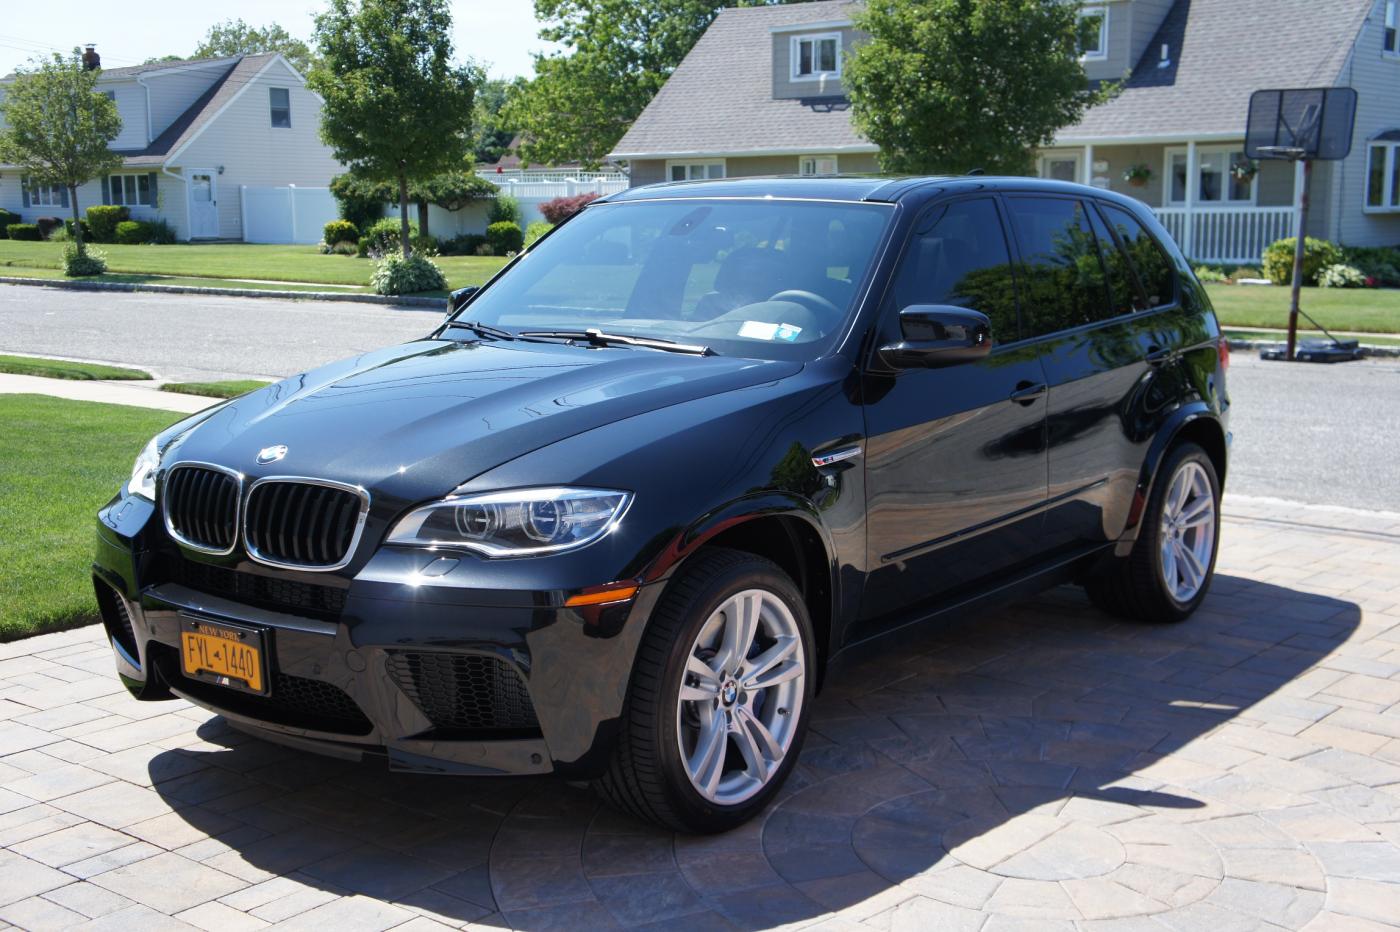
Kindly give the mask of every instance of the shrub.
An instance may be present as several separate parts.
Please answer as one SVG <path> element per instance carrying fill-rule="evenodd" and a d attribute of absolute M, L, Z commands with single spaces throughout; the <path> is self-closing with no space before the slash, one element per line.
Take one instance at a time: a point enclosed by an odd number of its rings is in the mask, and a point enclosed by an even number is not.
<path fill-rule="evenodd" d="M 1368 277 L 1375 279 L 1377 284 L 1388 287 L 1400 287 L 1400 247 L 1345 247 L 1343 261 L 1359 270 Z"/>
<path fill-rule="evenodd" d="M 352 222 L 348 220 L 332 220 L 324 225 L 323 232 L 323 240 L 327 245 L 332 247 L 341 242 L 356 242 L 360 235 L 358 227 Z"/>
<path fill-rule="evenodd" d="M 490 224 L 486 230 L 486 241 L 495 256 L 503 256 L 513 252 L 518 252 L 523 246 L 524 234 L 518 224 L 508 221 L 498 221 Z"/>
<path fill-rule="evenodd" d="M 7 226 L 22 222 L 22 217 L 7 210 L 0 209 L 0 238 L 7 237 Z"/>
<path fill-rule="evenodd" d="M 487 257 L 492 256 L 495 254 L 490 244 L 486 242 L 482 242 L 476 249 L 474 255 L 481 257 Z"/>
<path fill-rule="evenodd" d="M 1262 269 L 1265 276 L 1276 285 L 1286 285 L 1292 282 L 1296 238 L 1280 239 L 1267 247 L 1262 258 Z M 1303 284 L 1317 284 L 1318 277 L 1325 268 L 1342 262 L 1342 253 L 1337 244 L 1307 236 L 1304 247 Z"/>
<path fill-rule="evenodd" d="M 493 224 L 504 222 L 519 224 L 521 220 L 521 213 L 518 201 L 512 195 L 500 194 L 493 199 L 488 214 L 488 224 Z"/>
<path fill-rule="evenodd" d="M 34 224 L 22 223 L 15 223 L 7 226 L 6 230 L 9 238 L 13 240 L 38 241 L 42 239 L 42 237 L 38 226 Z"/>
<path fill-rule="evenodd" d="M 80 253 L 76 242 L 70 242 L 64 248 L 64 272 L 69 277 L 100 275 L 106 271 L 105 254 L 95 249 L 86 249 Z"/>
<path fill-rule="evenodd" d="M 63 227 L 63 221 L 61 218 L 49 216 L 36 218 L 35 224 L 38 228 L 43 239 L 49 239 L 53 232 Z"/>
<path fill-rule="evenodd" d="M 415 233 L 410 240 L 414 252 L 424 252 L 432 256 L 438 255 L 439 251 L 439 241 L 434 237 L 428 234 L 419 234 Z"/>
<path fill-rule="evenodd" d="M 170 245 L 175 243 L 177 238 L 175 229 L 164 219 L 159 218 L 145 222 L 148 230 L 146 242 L 155 245 Z"/>
<path fill-rule="evenodd" d="M 347 241 L 341 241 L 330 247 L 330 251 L 334 254 L 341 255 L 354 256 L 358 255 L 358 246 L 357 242 Z"/>
<path fill-rule="evenodd" d="M 371 238 L 367 236 L 363 236 L 357 241 L 356 248 L 356 253 L 357 257 L 364 258 L 368 257 L 372 243 Z"/>
<path fill-rule="evenodd" d="M 84 242 L 88 242 L 92 240 L 92 235 L 90 226 L 86 221 L 81 219 L 77 221 L 81 229 Z M 74 221 L 72 219 L 64 220 L 64 230 L 68 237 L 72 238 L 73 234 Z"/>
<path fill-rule="evenodd" d="M 130 219 L 130 212 L 128 207 L 124 206 L 102 205 L 95 205 L 87 209 L 86 218 L 95 242 L 110 243 L 115 241 L 116 228 L 119 223 Z"/>
<path fill-rule="evenodd" d="M 1204 266 L 1198 266 L 1195 270 L 1196 277 L 1203 283 L 1225 283 L 1230 280 L 1222 269 L 1216 267 Z"/>
<path fill-rule="evenodd" d="M 542 221 L 536 221 L 529 224 L 525 231 L 524 244 L 527 248 L 555 227 L 553 223 Z"/>
<path fill-rule="evenodd" d="M 383 295 L 398 295 L 431 290 L 445 290 L 446 280 L 442 272 L 430 258 L 420 253 L 414 253 L 406 259 L 400 252 L 392 252 L 377 261 L 371 277 L 371 284 L 375 293 Z"/>
<path fill-rule="evenodd" d="M 441 255 L 450 256 L 476 256 L 478 248 L 484 245 L 486 241 L 484 234 L 470 233 L 464 233 L 440 242 L 439 251 Z"/>
<path fill-rule="evenodd" d="M 138 245 L 148 243 L 150 239 L 150 225 L 142 221 L 125 220 L 117 224 L 115 231 L 115 242 L 124 245 Z"/>
<path fill-rule="evenodd" d="M 600 196 L 596 193 L 587 193 L 578 195 L 558 197 L 540 204 L 538 208 L 540 212 L 549 223 L 556 225 L 563 222 L 576 214 L 588 204 Z"/>
<path fill-rule="evenodd" d="M 399 217 L 385 217 L 375 222 L 362 231 L 368 242 L 367 253 L 383 255 L 401 250 L 401 226 Z M 410 239 L 418 237 L 418 229 L 416 223 L 410 221 Z"/>
<path fill-rule="evenodd" d="M 1350 288 L 1367 287 L 1373 281 L 1357 268 L 1343 264 L 1335 264 L 1325 268 L 1319 277 L 1318 283 L 1320 287 L 1333 288 Z"/>

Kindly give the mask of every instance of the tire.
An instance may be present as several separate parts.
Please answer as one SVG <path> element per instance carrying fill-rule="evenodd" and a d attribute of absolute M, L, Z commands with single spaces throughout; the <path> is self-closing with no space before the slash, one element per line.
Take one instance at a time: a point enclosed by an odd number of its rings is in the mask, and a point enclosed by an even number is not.
<path fill-rule="evenodd" d="M 1182 443 L 1167 452 L 1143 515 L 1137 539 L 1128 558 L 1112 558 L 1098 568 L 1084 584 L 1091 601 L 1105 611 L 1124 618 L 1153 623 L 1175 623 L 1187 619 L 1204 600 L 1212 580 L 1220 539 L 1220 486 L 1214 465 L 1204 450 L 1194 443 Z M 1168 497 L 1178 488 L 1178 480 L 1194 480 L 1194 491 L 1209 490 L 1210 519 L 1184 530 L 1171 522 Z M 1167 558 L 1167 536 L 1178 539 L 1181 557 Z M 1196 557 L 1202 533 L 1209 533 L 1209 558 Z M 1203 497 L 1189 493 L 1182 510 L 1190 512 Z M 1203 568 L 1198 584 L 1190 587 L 1186 574 L 1196 575 L 1196 562 Z M 1180 559 L 1184 568 L 1177 568 L 1173 561 Z"/>
<path fill-rule="evenodd" d="M 791 579 L 773 562 L 750 553 L 717 548 L 703 550 L 688 561 L 667 589 L 649 623 L 635 661 L 617 746 L 607 771 L 593 785 L 607 803 L 638 818 L 672 830 L 691 833 L 712 833 L 730 830 L 758 814 L 776 794 L 796 762 L 807 727 L 816 681 L 814 632 L 805 603 Z M 758 618 L 750 627 L 757 632 L 736 671 L 728 662 L 736 652 L 728 643 L 730 627 L 740 633 L 746 626 L 730 619 Z M 780 661 L 762 670 L 750 661 Z M 763 753 L 762 748 L 783 751 L 778 757 Z"/>

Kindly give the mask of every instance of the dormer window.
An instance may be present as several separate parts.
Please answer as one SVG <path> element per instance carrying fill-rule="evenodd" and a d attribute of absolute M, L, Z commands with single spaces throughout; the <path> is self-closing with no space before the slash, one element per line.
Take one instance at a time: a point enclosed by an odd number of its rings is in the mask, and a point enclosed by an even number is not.
<path fill-rule="evenodd" d="M 1080 34 L 1080 48 L 1081 58 L 1085 60 L 1102 60 L 1107 57 L 1108 37 L 1108 10 L 1106 6 L 1085 6 L 1079 11 Z"/>
<path fill-rule="evenodd" d="M 1386 0 L 1383 34 L 1383 51 L 1386 55 L 1400 57 L 1400 0 Z"/>
<path fill-rule="evenodd" d="M 794 36 L 791 41 L 791 79 L 795 81 L 828 78 L 839 78 L 841 70 L 841 34 L 836 32 L 819 34 Z"/>

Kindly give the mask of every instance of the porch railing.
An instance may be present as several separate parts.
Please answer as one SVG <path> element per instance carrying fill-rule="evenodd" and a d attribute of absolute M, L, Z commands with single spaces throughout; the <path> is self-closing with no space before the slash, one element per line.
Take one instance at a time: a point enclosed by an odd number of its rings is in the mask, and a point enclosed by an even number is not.
<path fill-rule="evenodd" d="M 505 172 L 479 171 L 479 175 L 497 185 L 502 191 L 518 198 L 535 199 L 545 199 L 589 193 L 604 195 L 620 192 L 628 187 L 627 175 L 615 172 L 552 171 L 510 170 Z"/>
<path fill-rule="evenodd" d="M 1296 213 L 1293 207 L 1195 207 L 1153 208 L 1156 216 L 1192 262 L 1247 265 L 1258 265 L 1265 248 L 1274 241 L 1295 235 Z"/>

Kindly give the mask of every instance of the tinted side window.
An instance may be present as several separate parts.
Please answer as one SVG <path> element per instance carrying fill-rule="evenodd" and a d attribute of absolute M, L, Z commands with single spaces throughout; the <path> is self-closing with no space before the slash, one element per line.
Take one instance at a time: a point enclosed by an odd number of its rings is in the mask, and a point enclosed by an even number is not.
<path fill-rule="evenodd" d="M 1109 306 L 1104 271 L 1083 204 L 1077 200 L 1034 197 L 1014 197 L 1009 199 L 1013 227 L 1021 249 L 1023 270 L 1022 309 L 1025 336 L 1032 337 L 1067 329 L 1113 316 Z"/>
<path fill-rule="evenodd" d="M 1173 264 L 1161 247 L 1132 215 L 1120 208 L 1104 204 L 1105 215 L 1123 243 L 1145 290 L 1149 308 L 1171 303 L 1175 298 L 1175 274 Z"/>
<path fill-rule="evenodd" d="M 916 304 L 944 304 L 980 311 L 991 320 L 993 344 L 1012 342 L 1019 338 L 1015 284 L 1008 245 L 996 202 L 988 197 L 952 202 L 930 230 L 914 235 L 897 271 L 892 292 L 894 311 Z"/>
<path fill-rule="evenodd" d="M 1088 214 L 1097 240 L 1107 276 L 1107 283 L 1112 312 L 1116 317 L 1145 309 L 1146 305 L 1137 286 L 1132 268 L 1125 254 L 1097 212 L 1090 210 Z"/>

